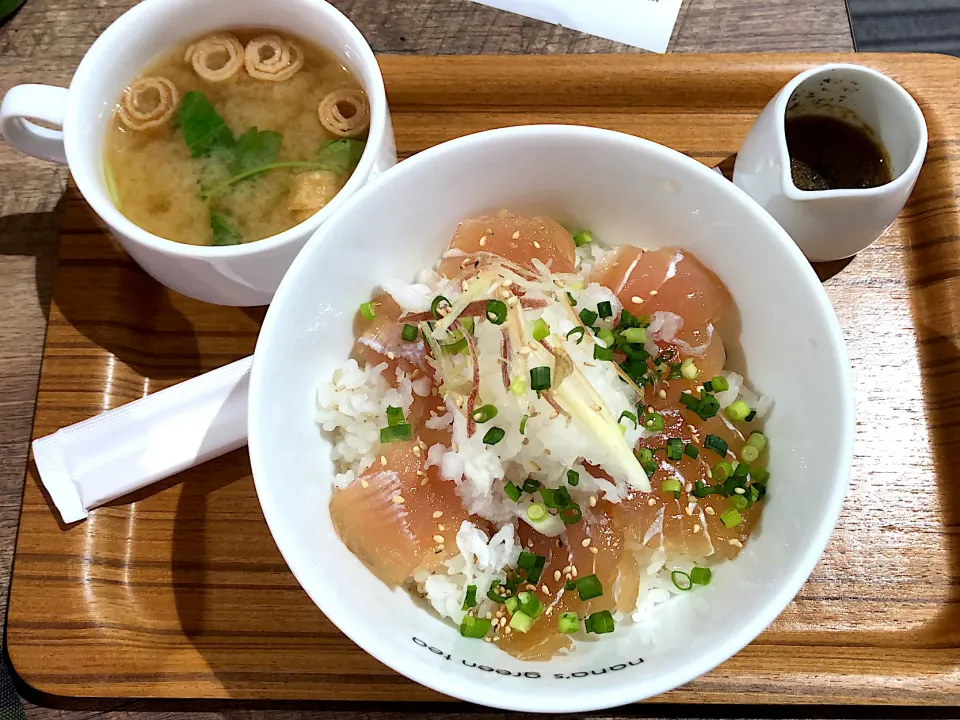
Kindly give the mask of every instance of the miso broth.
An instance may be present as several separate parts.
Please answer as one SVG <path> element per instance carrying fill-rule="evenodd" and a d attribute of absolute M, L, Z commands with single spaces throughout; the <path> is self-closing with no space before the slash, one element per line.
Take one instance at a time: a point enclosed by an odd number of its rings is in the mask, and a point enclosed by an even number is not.
<path fill-rule="evenodd" d="M 347 182 L 362 154 L 369 125 L 369 104 L 355 78 L 325 50 L 303 39 L 270 30 L 232 30 L 213 34 L 171 49 L 133 81 L 119 101 L 106 141 L 105 176 L 113 199 L 120 212 L 143 229 L 166 239 L 197 245 L 231 245 L 263 239 L 293 227 L 324 207 Z"/>

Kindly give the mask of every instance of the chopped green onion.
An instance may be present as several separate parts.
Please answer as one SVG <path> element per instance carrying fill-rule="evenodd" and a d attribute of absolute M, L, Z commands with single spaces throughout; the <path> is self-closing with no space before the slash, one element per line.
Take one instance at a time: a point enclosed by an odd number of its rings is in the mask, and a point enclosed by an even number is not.
<path fill-rule="evenodd" d="M 653 459 L 653 451 L 648 448 L 641 448 L 636 451 L 636 456 L 638 460 L 641 464 L 650 463 Z"/>
<path fill-rule="evenodd" d="M 580 632 L 580 623 L 577 614 L 574 612 L 565 612 L 560 615 L 558 621 L 558 629 L 560 633 L 569 634 Z"/>
<path fill-rule="evenodd" d="M 682 489 L 682 483 L 676 478 L 663 479 L 661 488 L 663 492 L 668 492 L 679 493 Z"/>
<path fill-rule="evenodd" d="M 601 329 L 597 334 L 597 338 L 603 341 L 606 347 L 611 348 L 615 343 L 615 339 L 614 335 L 612 331 L 608 329 Z"/>
<path fill-rule="evenodd" d="M 463 618 L 460 627 L 460 634 L 464 637 L 478 639 L 485 637 L 489 631 L 492 625 L 492 621 L 484 618 L 479 618 L 468 615 Z"/>
<path fill-rule="evenodd" d="M 476 409 L 472 414 L 473 420 L 478 423 L 485 423 L 497 416 L 498 410 L 493 404 L 486 404 Z"/>
<path fill-rule="evenodd" d="M 734 527 L 738 525 L 742 522 L 742 518 L 737 509 L 730 509 L 720 515 L 720 519 L 726 527 Z"/>
<path fill-rule="evenodd" d="M 667 366 L 669 371 L 668 378 L 670 380 L 678 380 L 683 378 L 682 371 L 682 363 L 671 363 Z"/>
<path fill-rule="evenodd" d="M 745 422 L 751 422 L 755 419 L 757 415 L 757 411 L 755 410 L 751 410 L 751 411 L 747 416 L 745 419 Z"/>
<path fill-rule="evenodd" d="M 485 313 L 487 319 L 492 323 L 496 325 L 501 325 L 506 319 L 508 312 L 506 304 L 499 300 L 492 299 L 487 301 Z"/>
<path fill-rule="evenodd" d="M 713 389 L 712 381 L 707 381 L 703 383 L 703 388 L 704 392 L 711 393 L 715 392 L 714 391 L 714 387 Z"/>
<path fill-rule="evenodd" d="M 542 604 L 537 598 L 533 592 L 525 591 L 518 594 L 517 598 L 519 602 L 519 610 L 533 619 L 537 618 L 542 614 L 544 609 Z"/>
<path fill-rule="evenodd" d="M 744 509 L 749 505 L 747 498 L 743 495 L 735 494 L 730 497 L 730 503 L 735 509 L 740 510 Z"/>
<path fill-rule="evenodd" d="M 740 422 L 744 420 L 750 412 L 750 408 L 745 402 L 738 400 L 731 404 L 725 409 L 725 413 L 729 419 L 735 422 Z"/>
<path fill-rule="evenodd" d="M 684 454 L 689 457 L 693 459 L 697 458 L 699 454 L 699 449 L 695 445 L 691 443 L 687 443 L 684 448 Z"/>
<path fill-rule="evenodd" d="M 757 447 L 746 443 L 741 450 L 741 457 L 744 462 L 751 463 L 755 462 L 759 458 L 760 452 Z"/>
<path fill-rule="evenodd" d="M 695 396 L 691 393 L 681 393 L 678 401 L 688 409 L 696 413 L 700 404 L 700 399 Z"/>
<path fill-rule="evenodd" d="M 565 488 L 561 487 L 557 489 L 541 488 L 540 493 L 543 499 L 543 503 L 547 508 L 561 509 L 567 506 L 570 502 L 570 494 Z"/>
<path fill-rule="evenodd" d="M 583 325 L 591 328 L 598 318 L 597 313 L 589 310 L 585 308 L 579 312 L 579 317 Z"/>
<path fill-rule="evenodd" d="M 468 345 L 466 338 L 462 336 L 454 342 L 445 345 L 441 345 L 441 349 L 444 354 L 457 354 L 467 349 Z"/>
<path fill-rule="evenodd" d="M 475 326 L 475 321 L 473 317 L 461 317 L 459 321 L 469 334 L 474 334 Z"/>
<path fill-rule="evenodd" d="M 720 411 L 719 402 L 711 395 L 703 393 L 700 399 L 697 407 L 695 411 L 701 418 L 705 420 L 713 417 Z"/>
<path fill-rule="evenodd" d="M 412 430 L 410 425 L 406 423 L 399 424 L 380 429 L 380 442 L 384 444 L 399 441 L 410 441 L 412 438 Z"/>
<path fill-rule="evenodd" d="M 476 606 L 478 601 L 476 599 L 477 585 L 468 585 L 466 591 L 465 599 L 461 609 L 463 610 L 467 610 Z"/>
<path fill-rule="evenodd" d="M 645 328 L 628 328 L 623 333 L 623 337 L 630 343 L 643 345 L 647 340 L 647 332 Z"/>
<path fill-rule="evenodd" d="M 619 349 L 631 359 L 645 364 L 648 359 L 649 359 L 650 355 L 643 347 L 635 345 L 626 344 L 622 344 Z"/>
<path fill-rule="evenodd" d="M 531 494 L 537 491 L 540 487 L 540 483 L 536 480 L 532 478 L 528 478 L 522 485 L 522 490 L 527 493 Z"/>
<path fill-rule="evenodd" d="M 396 426 L 404 423 L 404 417 L 402 408 L 392 406 L 388 406 L 386 410 L 386 414 L 388 426 Z"/>
<path fill-rule="evenodd" d="M 597 360 L 606 361 L 612 361 L 614 358 L 614 350 L 611 348 L 605 348 L 595 343 L 593 351 L 593 358 Z"/>
<path fill-rule="evenodd" d="M 691 380 L 695 380 L 699 372 L 699 371 L 692 358 L 687 357 L 681 364 L 681 374 L 684 379 Z"/>
<path fill-rule="evenodd" d="M 682 459 L 684 451 L 683 442 L 680 438 L 671 438 L 666 441 L 666 452 L 667 458 L 673 461 L 678 461 Z"/>
<path fill-rule="evenodd" d="M 571 307 L 575 307 L 577 305 L 577 301 L 576 300 L 570 292 L 566 292 L 566 295 L 569 303 Z"/>
<path fill-rule="evenodd" d="M 725 457 L 728 449 L 727 443 L 721 438 L 715 435 L 707 434 L 704 439 L 703 446 L 706 450 L 711 450 L 716 453 L 722 458 Z"/>
<path fill-rule="evenodd" d="M 629 411 L 623 411 L 618 419 L 618 423 L 626 417 L 628 419 L 633 422 L 635 429 L 638 425 L 638 420 L 637 415 Z"/>
<path fill-rule="evenodd" d="M 511 382 L 510 387 L 510 391 L 515 394 L 522 396 L 526 391 L 526 384 L 522 377 L 516 376 Z"/>
<path fill-rule="evenodd" d="M 529 415 L 524 415 L 520 423 L 519 430 L 522 436 L 525 432 L 526 424 L 529 418 Z"/>
<path fill-rule="evenodd" d="M 436 320 L 440 320 L 440 316 L 438 312 L 440 305 L 444 303 L 449 307 L 451 306 L 450 300 L 441 295 L 439 295 L 432 301 L 430 310 L 432 315 Z"/>
<path fill-rule="evenodd" d="M 519 602 L 517 597 L 513 596 L 505 600 L 504 604 L 511 615 L 515 613 L 519 610 Z"/>
<path fill-rule="evenodd" d="M 576 589 L 578 593 L 580 600 L 585 601 L 604 595 L 602 585 L 596 574 L 592 574 L 572 581 L 573 588 L 568 588 L 571 583 L 567 583 L 568 589 Z"/>
<path fill-rule="evenodd" d="M 611 613 L 607 610 L 603 610 L 588 616 L 585 619 L 585 628 L 588 633 L 601 634 L 606 634 L 614 631 L 614 620 Z"/>
<path fill-rule="evenodd" d="M 583 340 L 585 333 L 585 328 L 581 326 L 577 326 L 572 329 L 567 333 L 566 337 L 570 339 L 572 335 L 577 335 L 576 342 L 579 345 Z"/>
<path fill-rule="evenodd" d="M 733 476 L 734 470 L 731 464 L 725 461 L 720 461 L 712 469 L 713 480 L 722 481 Z"/>
<path fill-rule="evenodd" d="M 363 318 L 367 320 L 373 320 L 376 316 L 376 303 L 372 301 L 368 302 L 362 303 L 359 308 L 360 313 Z"/>
<path fill-rule="evenodd" d="M 693 585 L 692 579 L 688 573 L 680 570 L 674 570 L 671 574 L 671 580 L 676 588 L 682 591 L 687 591 L 691 589 Z"/>
<path fill-rule="evenodd" d="M 709 585 L 712 578 L 712 572 L 710 568 L 700 567 L 693 567 L 689 574 L 691 582 L 696 585 Z"/>
<path fill-rule="evenodd" d="M 559 515 L 563 523 L 567 525 L 574 525 L 582 519 L 582 509 L 575 503 L 571 503 L 561 509 Z"/>
<path fill-rule="evenodd" d="M 644 428 L 658 433 L 664 429 L 665 425 L 663 416 L 660 413 L 654 412 L 645 414 L 642 423 Z"/>
<path fill-rule="evenodd" d="M 492 582 L 487 594 L 488 599 L 498 603 L 503 603 L 508 599 L 513 596 L 514 592 L 509 586 L 504 586 L 498 578 Z M 503 587 L 507 592 L 506 594 L 502 595 L 496 592 L 498 587 Z"/>
<path fill-rule="evenodd" d="M 539 394 L 544 390 L 548 390 L 551 386 L 551 369 L 547 366 L 534 367 L 530 371 L 530 387 Z"/>
<path fill-rule="evenodd" d="M 534 503 L 529 506 L 527 510 L 527 517 L 533 522 L 541 522 L 548 514 L 545 506 L 539 503 Z"/>
<path fill-rule="evenodd" d="M 567 470 L 567 481 L 568 485 L 573 486 L 577 486 L 579 482 L 579 472 L 572 470 Z"/>
<path fill-rule="evenodd" d="M 542 341 L 550 335 L 550 330 L 549 326 L 542 318 L 538 318 L 533 325 L 532 336 L 535 341 Z"/>
<path fill-rule="evenodd" d="M 505 432 L 502 428 L 496 427 L 491 427 L 486 433 L 483 438 L 483 442 L 488 445 L 494 445 L 500 442 L 505 436 Z"/>
<path fill-rule="evenodd" d="M 769 471 L 762 469 L 756 469 L 752 474 L 752 479 L 755 484 L 765 484 L 768 482 L 770 475 Z"/>
<path fill-rule="evenodd" d="M 611 302 L 608 301 L 604 301 L 597 304 L 597 312 L 599 317 L 603 319 L 609 318 L 613 315 Z"/>
<path fill-rule="evenodd" d="M 748 462 L 740 462 L 736 464 L 734 472 L 734 476 L 739 478 L 743 478 L 747 477 L 750 472 L 750 468 Z"/>
<path fill-rule="evenodd" d="M 416 342 L 418 338 L 419 330 L 417 326 L 408 324 L 404 324 L 402 329 L 401 336 L 404 341 L 409 342 Z"/>
<path fill-rule="evenodd" d="M 766 437 L 760 431 L 753 431 L 746 442 L 748 445 L 756 447 L 759 452 L 762 452 L 766 444 Z"/>
<path fill-rule="evenodd" d="M 525 633 L 529 631 L 532 627 L 534 619 L 523 612 L 518 610 L 518 611 L 514 613 L 509 624 L 509 627 L 516 631 Z"/>
<path fill-rule="evenodd" d="M 712 392 L 723 392 L 729 389 L 729 384 L 727 378 L 721 375 L 719 375 L 712 378 L 711 382 L 712 388 Z"/>
<path fill-rule="evenodd" d="M 573 236 L 576 247 L 580 247 L 593 241 L 593 237 L 591 231 L 585 230 Z"/>
<path fill-rule="evenodd" d="M 518 502 L 521 496 L 521 492 L 520 488 L 513 483 L 509 481 L 505 486 L 504 490 L 506 495 L 514 502 Z"/>
<path fill-rule="evenodd" d="M 518 559 L 518 566 L 526 571 L 526 580 L 531 583 L 535 583 L 539 581 L 543 569 L 546 561 L 545 557 L 526 551 L 522 551 Z"/>

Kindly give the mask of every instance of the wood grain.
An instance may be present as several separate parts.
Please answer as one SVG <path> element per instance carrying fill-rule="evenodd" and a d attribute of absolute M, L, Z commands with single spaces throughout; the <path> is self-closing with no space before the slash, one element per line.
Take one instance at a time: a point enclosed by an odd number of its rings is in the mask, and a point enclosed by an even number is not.
<path fill-rule="evenodd" d="M 960 419 L 960 390 L 954 378 L 960 363 L 960 266 L 956 209 L 960 138 L 953 87 L 958 61 L 942 57 L 874 55 L 857 58 L 898 78 L 918 99 L 928 119 L 931 140 L 927 161 L 910 205 L 884 238 L 851 261 L 819 268 L 840 317 L 855 373 L 859 423 L 852 487 L 832 542 L 809 582 L 773 626 L 732 661 L 656 702 L 861 703 L 956 705 L 960 699 L 960 492 L 952 477 L 960 451 L 954 439 Z M 140 495 L 95 511 L 86 523 L 60 528 L 31 471 L 25 493 L 8 618 L 8 651 L 22 680 L 42 692 L 66 696 L 438 701 L 440 696 L 407 681 L 368 657 L 337 632 L 307 599 L 283 564 L 259 512 L 244 451 L 237 451 Z M 476 129 L 543 121 L 593 124 L 643 135 L 714 165 L 732 155 L 759 109 L 790 76 L 828 56 L 763 55 L 712 57 L 385 58 L 383 63 L 399 147 L 404 155 Z M 80 198 L 69 192 L 62 213 L 61 257 L 50 315 L 34 435 L 39 436 L 246 354 L 252 349 L 261 312 L 202 305 L 166 291 L 144 276 L 101 229 Z M 561 78 L 566 88 L 561 98 L 554 90 Z"/>

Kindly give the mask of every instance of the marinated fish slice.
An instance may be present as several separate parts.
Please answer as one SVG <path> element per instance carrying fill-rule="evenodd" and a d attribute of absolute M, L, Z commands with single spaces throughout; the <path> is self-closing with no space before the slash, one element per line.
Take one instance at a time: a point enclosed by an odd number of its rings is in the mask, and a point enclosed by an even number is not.
<path fill-rule="evenodd" d="M 388 368 L 382 375 L 393 383 L 396 368 L 401 367 L 409 376 L 416 369 L 423 373 L 428 369 L 425 344 L 419 334 L 414 342 L 409 342 L 403 339 L 402 335 L 404 323 L 400 321 L 402 310 L 389 294 L 380 294 L 372 300 L 375 310 L 375 317 L 371 320 L 365 319 L 359 311 L 354 322 L 354 333 L 357 338 L 350 355 L 362 365 L 367 362 L 373 366 L 386 361 Z"/>
<path fill-rule="evenodd" d="M 576 257 L 576 246 L 570 233 L 555 221 L 547 218 L 524 218 L 507 215 L 503 217 L 495 216 L 482 216 L 465 220 L 459 226 L 444 259 L 439 266 L 440 273 L 447 277 L 455 277 L 460 273 L 463 260 L 477 253 L 488 253 L 502 257 L 527 269 L 535 269 L 532 261 L 535 257 L 556 273 L 574 273 Z"/>
<path fill-rule="evenodd" d="M 706 328 L 724 315 L 733 302 L 729 293 L 717 277 L 690 254 L 674 248 L 644 251 L 633 246 L 621 245 L 592 271 L 590 280 L 602 284 L 613 291 L 626 309 L 635 315 L 651 315 L 658 311 L 669 311 L 683 318 L 684 324 L 676 336 L 695 347 L 707 340 Z"/>

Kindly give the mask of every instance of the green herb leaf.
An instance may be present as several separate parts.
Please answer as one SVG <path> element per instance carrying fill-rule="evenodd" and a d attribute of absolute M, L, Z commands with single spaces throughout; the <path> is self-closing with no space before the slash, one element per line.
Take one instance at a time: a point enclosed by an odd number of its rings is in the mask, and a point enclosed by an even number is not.
<path fill-rule="evenodd" d="M 202 91 L 191 91 L 184 94 L 179 107 L 176 122 L 181 131 L 193 158 L 209 156 L 214 150 L 221 149 L 232 150 L 235 144 L 233 133 Z"/>
<path fill-rule="evenodd" d="M 210 225 L 213 232 L 212 246 L 225 246 L 239 244 L 241 241 L 241 234 L 234 226 L 229 216 L 211 209 L 210 212 Z"/>
<path fill-rule="evenodd" d="M 346 174 L 356 167 L 365 148 L 366 141 L 345 139 L 326 141 L 317 154 L 317 160 L 323 169 L 332 171 L 338 174 Z"/>
<path fill-rule="evenodd" d="M 240 174 L 252 169 L 272 164 L 276 161 L 282 142 L 282 134 L 271 131 L 260 131 L 254 126 L 238 138 L 234 150 L 234 158 L 231 164 L 231 170 L 233 174 Z"/>

